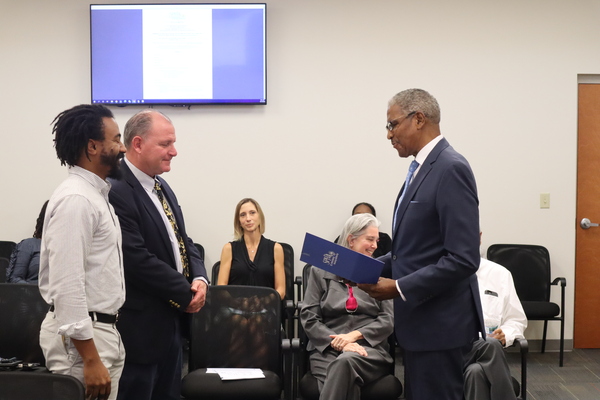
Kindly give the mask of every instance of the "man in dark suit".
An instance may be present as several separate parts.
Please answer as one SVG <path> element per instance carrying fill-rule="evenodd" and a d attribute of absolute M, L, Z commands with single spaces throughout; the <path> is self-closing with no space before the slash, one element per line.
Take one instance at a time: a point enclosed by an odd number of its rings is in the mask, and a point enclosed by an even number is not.
<path fill-rule="evenodd" d="M 144 110 L 131 118 L 125 126 L 124 143 L 127 150 L 126 156 L 121 163 L 123 178 L 113 182 L 109 197 L 119 219 L 122 229 L 124 266 L 126 285 L 126 299 L 117 326 L 122 336 L 126 354 L 125 365 L 119 387 L 118 399 L 154 400 L 179 399 L 182 362 L 182 323 L 189 314 L 198 312 L 204 304 L 208 284 L 206 272 L 201 256 L 186 232 L 183 216 L 176 197 L 168 185 L 159 175 L 170 170 L 171 159 L 177 155 L 174 144 L 176 139 L 174 127 L 167 117 L 155 110 Z"/>
<path fill-rule="evenodd" d="M 467 161 L 450 146 L 440 133 L 440 112 L 438 102 L 425 90 L 411 89 L 399 93 L 390 100 L 387 115 L 388 138 L 401 157 L 414 156 L 416 163 L 410 165 L 413 173 L 408 176 L 395 204 L 392 251 L 381 258 L 393 279 L 381 278 L 376 285 L 358 285 L 378 300 L 394 298 L 396 337 L 403 348 L 406 371 L 406 397 L 410 400 L 446 399 L 463 400 L 463 374 L 464 358 L 475 340 L 484 329 L 477 283 L 475 273 L 479 265 L 479 225 L 478 200 L 474 176 Z"/>

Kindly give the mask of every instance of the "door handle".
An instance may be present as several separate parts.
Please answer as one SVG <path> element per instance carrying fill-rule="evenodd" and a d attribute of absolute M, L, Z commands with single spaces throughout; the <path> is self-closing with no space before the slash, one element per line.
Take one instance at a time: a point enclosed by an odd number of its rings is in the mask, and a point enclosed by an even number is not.
<path fill-rule="evenodd" d="M 597 223 L 593 223 L 587 218 L 583 218 L 580 223 L 581 228 L 585 229 L 589 229 L 591 227 L 597 227 L 600 225 Z"/>

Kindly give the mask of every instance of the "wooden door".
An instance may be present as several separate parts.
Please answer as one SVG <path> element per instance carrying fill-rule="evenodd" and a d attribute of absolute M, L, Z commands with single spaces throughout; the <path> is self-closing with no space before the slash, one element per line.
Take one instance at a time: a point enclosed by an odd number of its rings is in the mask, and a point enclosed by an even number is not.
<path fill-rule="evenodd" d="M 600 227 L 582 228 L 579 223 L 583 218 L 587 218 L 593 223 L 600 223 L 600 84 L 580 84 L 578 86 L 578 148 L 577 179 L 576 243 L 575 292 L 574 341 L 574 348 L 600 348 Z"/>

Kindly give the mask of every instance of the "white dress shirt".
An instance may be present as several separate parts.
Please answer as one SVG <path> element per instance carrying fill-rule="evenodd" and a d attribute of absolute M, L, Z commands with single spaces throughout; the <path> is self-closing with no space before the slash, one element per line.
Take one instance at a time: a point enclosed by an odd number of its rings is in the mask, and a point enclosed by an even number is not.
<path fill-rule="evenodd" d="M 506 347 L 511 346 L 516 338 L 524 338 L 523 334 L 527 326 L 527 319 L 520 301 L 517 295 L 513 280 L 512 275 L 506 268 L 482 257 L 476 274 L 478 279 L 480 295 L 483 311 L 484 320 L 495 321 L 499 321 L 499 326 L 505 335 Z"/>
<path fill-rule="evenodd" d="M 40 293 L 47 303 L 54 306 L 56 318 L 59 322 L 58 334 L 80 340 L 93 339 L 93 327 L 89 311 L 115 315 L 126 300 L 122 259 L 121 232 L 118 219 L 108 201 L 109 183 L 88 170 L 76 166 L 69 168 L 69 176 L 59 185 L 50 198 L 45 215 L 40 256 L 39 279 Z"/>

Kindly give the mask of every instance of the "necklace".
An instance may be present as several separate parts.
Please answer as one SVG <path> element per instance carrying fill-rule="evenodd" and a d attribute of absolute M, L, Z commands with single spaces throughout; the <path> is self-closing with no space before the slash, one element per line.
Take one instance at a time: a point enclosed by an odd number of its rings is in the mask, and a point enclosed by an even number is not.
<path fill-rule="evenodd" d="M 258 242 L 254 242 L 251 237 L 248 238 L 244 238 L 244 242 L 245 242 L 248 254 L 256 252 L 259 244 L 260 242 L 260 238 Z M 245 240 L 248 239 L 247 241 Z M 250 243 L 253 242 L 255 243 Z"/>

